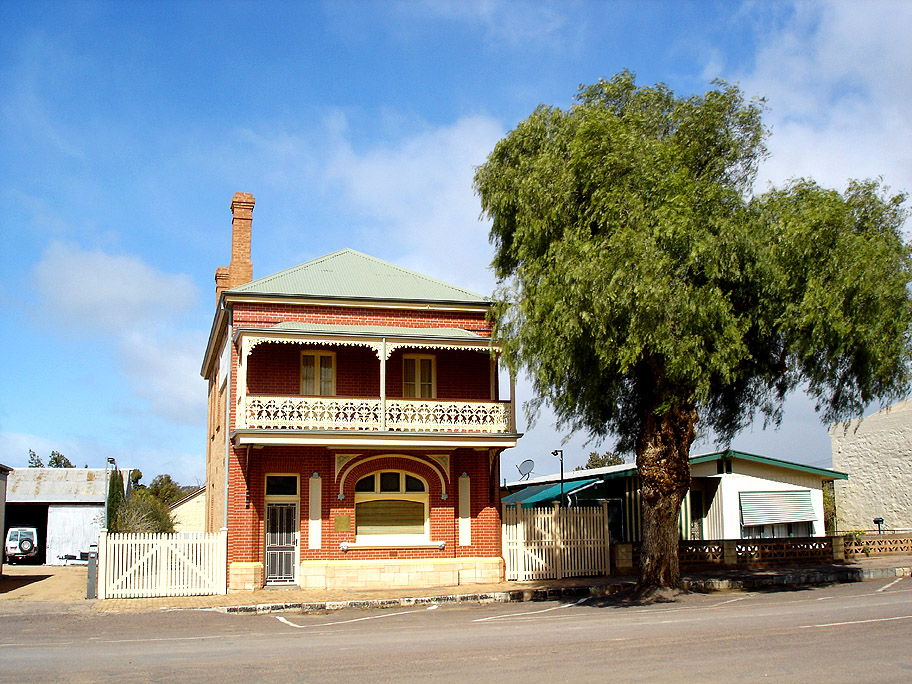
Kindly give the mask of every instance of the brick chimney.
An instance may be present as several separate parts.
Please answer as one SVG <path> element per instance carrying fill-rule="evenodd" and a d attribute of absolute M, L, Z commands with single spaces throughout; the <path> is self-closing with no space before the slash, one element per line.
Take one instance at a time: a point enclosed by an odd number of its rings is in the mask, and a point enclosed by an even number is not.
<path fill-rule="evenodd" d="M 232 213 L 232 245 L 231 260 L 228 267 L 219 267 L 216 271 L 215 276 L 217 297 L 226 289 L 230 289 L 246 283 L 252 281 L 251 240 L 252 212 L 254 208 L 255 200 L 252 194 L 239 192 L 234 195 L 230 205 L 230 209 Z"/>

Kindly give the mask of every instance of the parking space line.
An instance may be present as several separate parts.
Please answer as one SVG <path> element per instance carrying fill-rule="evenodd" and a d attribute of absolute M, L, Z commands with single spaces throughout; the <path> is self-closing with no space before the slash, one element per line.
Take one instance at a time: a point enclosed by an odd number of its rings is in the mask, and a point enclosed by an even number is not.
<path fill-rule="evenodd" d="M 282 616 L 273 616 L 279 621 L 294 628 L 299 629 L 318 627 L 328 627 L 359 622 L 364 621 L 390 617 L 419 612 L 423 612 L 418 610 L 412 610 L 408 611 L 403 611 L 392 613 L 385 613 L 372 616 L 323 623 L 306 625 L 301 625 L 293 623 Z"/>
<path fill-rule="evenodd" d="M 912 615 L 900 616 L 868 619 L 830 623 L 817 624 L 813 625 L 801 625 L 800 628 L 815 628 L 839 626 L 870 623 L 912 619 Z"/>
<path fill-rule="evenodd" d="M 585 597 L 574 603 L 563 604 L 540 610 L 492 616 L 473 620 L 473 622 L 485 622 L 500 619 L 514 617 L 523 617 L 550 612 L 556 610 L 575 606 L 589 600 L 589 597 Z"/>
<path fill-rule="evenodd" d="M 904 578 L 900 577 L 882 587 L 878 589 L 877 588 L 877 592 L 882 592 L 900 582 L 900 581 Z"/>

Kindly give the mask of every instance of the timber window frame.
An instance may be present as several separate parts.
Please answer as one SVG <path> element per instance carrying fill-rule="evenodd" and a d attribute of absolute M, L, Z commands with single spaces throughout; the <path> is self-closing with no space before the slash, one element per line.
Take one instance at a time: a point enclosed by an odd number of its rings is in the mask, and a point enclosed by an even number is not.
<path fill-rule="evenodd" d="M 424 354 L 404 354 L 402 376 L 403 383 L 402 394 L 403 398 L 428 399 L 433 399 L 437 396 L 436 373 L 436 356 Z"/>
<path fill-rule="evenodd" d="M 403 546 L 428 544 L 430 540 L 429 491 L 428 483 L 422 478 L 410 472 L 399 470 L 379 470 L 362 477 L 355 483 L 354 502 L 354 525 L 356 544 L 368 544 L 374 546 Z"/>
<path fill-rule="evenodd" d="M 301 352 L 300 365 L 300 391 L 303 396 L 336 396 L 336 352 L 317 350 L 306 350 Z"/>

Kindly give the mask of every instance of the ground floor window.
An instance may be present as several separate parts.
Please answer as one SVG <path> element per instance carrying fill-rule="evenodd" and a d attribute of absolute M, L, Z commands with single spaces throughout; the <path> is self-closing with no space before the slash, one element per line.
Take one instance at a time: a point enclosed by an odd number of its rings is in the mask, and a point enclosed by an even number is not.
<path fill-rule="evenodd" d="M 744 526 L 742 529 L 742 536 L 747 539 L 768 538 L 808 537 L 813 536 L 813 522 L 792 522 L 790 523 L 781 523 L 765 525 L 760 525 Z"/>
<path fill-rule="evenodd" d="M 379 471 L 358 479 L 355 488 L 355 530 L 357 543 L 397 544 L 424 543 L 429 542 L 428 503 L 428 487 L 423 479 L 402 471 Z"/>

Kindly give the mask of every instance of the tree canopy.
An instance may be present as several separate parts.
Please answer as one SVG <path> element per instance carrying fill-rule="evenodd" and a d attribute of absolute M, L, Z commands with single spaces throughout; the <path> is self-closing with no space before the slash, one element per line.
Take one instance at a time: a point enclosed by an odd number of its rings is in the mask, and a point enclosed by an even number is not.
<path fill-rule="evenodd" d="M 474 177 L 483 213 L 492 220 L 493 268 L 499 284 L 495 297 L 495 336 L 512 371 L 526 370 L 536 393 L 531 414 L 545 401 L 552 406 L 563 429 L 587 431 L 593 438 L 616 437 L 618 450 L 636 452 L 644 505 L 642 587 L 676 584 L 678 580 L 676 515 L 689 484 L 688 454 L 698 424 L 725 444 L 758 414 L 773 424 L 780 422 L 785 395 L 805 383 L 825 422 L 856 416 L 872 401 L 891 401 L 907 394 L 910 378 L 910 250 L 902 236 L 905 194 L 890 195 L 879 180 L 850 181 L 842 194 L 803 178 L 760 194 L 752 193 L 757 169 L 766 154 L 762 101 L 747 102 L 737 86 L 718 81 L 704 95 L 678 96 L 664 85 L 638 86 L 632 73 L 622 72 L 612 79 L 581 87 L 570 109 L 542 105 L 499 142 Z"/>
<path fill-rule="evenodd" d="M 604 452 L 602 455 L 595 451 L 589 453 L 586 464 L 579 466 L 574 470 L 580 470 L 605 467 L 615 465 L 620 465 L 625 463 L 623 456 L 609 451 Z"/>
<path fill-rule="evenodd" d="M 53 468 L 75 468 L 74 464 L 63 454 L 53 449 L 48 462 L 48 467 Z M 29 468 L 41 468 L 45 467 L 42 458 L 38 456 L 34 450 L 29 449 Z"/>

